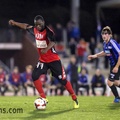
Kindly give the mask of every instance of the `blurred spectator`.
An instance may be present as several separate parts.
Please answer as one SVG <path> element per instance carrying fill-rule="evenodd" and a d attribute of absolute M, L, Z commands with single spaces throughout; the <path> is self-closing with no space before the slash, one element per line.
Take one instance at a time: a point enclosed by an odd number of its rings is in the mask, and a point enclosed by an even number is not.
<path fill-rule="evenodd" d="M 75 90 L 77 96 L 78 94 L 78 82 L 77 84 L 78 78 L 78 70 L 79 68 L 77 64 L 75 56 L 71 56 L 70 61 L 69 65 L 68 63 L 67 72 L 68 76 L 72 85 L 74 90 Z"/>
<path fill-rule="evenodd" d="M 64 86 L 62 86 L 56 78 L 52 77 L 50 91 L 51 96 L 53 93 L 53 91 L 55 95 L 63 95 L 64 90 L 65 90 Z"/>
<path fill-rule="evenodd" d="M 74 38 L 71 38 L 69 44 L 70 51 L 70 55 L 75 55 L 76 53 L 76 47 L 77 43 Z"/>
<path fill-rule="evenodd" d="M 56 50 L 59 55 L 60 53 L 63 57 L 67 57 L 67 55 L 65 49 L 65 45 L 63 41 L 63 29 L 61 24 L 59 23 L 57 23 L 56 26 L 55 31 L 55 35 L 57 43 L 55 47 Z"/>
<path fill-rule="evenodd" d="M 59 44 L 59 42 L 63 42 L 63 32 L 62 25 L 59 23 L 56 24 L 55 33 L 56 40 Z"/>
<path fill-rule="evenodd" d="M 106 89 L 106 85 L 104 76 L 102 75 L 100 69 L 97 69 L 95 75 L 93 75 L 91 83 L 92 90 L 92 94 L 96 96 L 95 88 L 102 88 L 103 90 L 102 95 L 105 95 Z"/>
<path fill-rule="evenodd" d="M 98 41 L 96 48 L 95 49 L 95 53 L 98 53 L 102 51 L 102 44 L 99 42 Z M 95 61 L 95 67 L 96 69 L 100 67 L 99 66 L 100 59 L 96 58 Z"/>
<path fill-rule="evenodd" d="M 79 73 L 80 71 L 81 73 L 82 69 L 85 69 L 87 74 L 89 74 L 89 73 L 86 62 L 83 62 L 80 67 Z"/>
<path fill-rule="evenodd" d="M 95 52 L 96 45 L 95 38 L 93 37 L 90 38 L 89 47 L 91 54 L 94 54 Z M 94 61 L 92 60 L 91 60 L 92 62 Z"/>
<path fill-rule="evenodd" d="M 79 43 L 77 45 L 77 51 L 76 49 L 77 53 L 76 51 L 77 56 L 77 60 L 78 64 L 80 64 L 84 61 L 86 61 L 87 57 L 86 53 L 87 51 L 87 45 L 86 41 L 82 38 L 83 39 L 80 39 Z M 86 58 L 85 59 L 85 57 L 86 57 Z"/>
<path fill-rule="evenodd" d="M 9 81 L 12 86 L 12 87 L 14 91 L 14 95 L 15 97 L 18 93 L 19 92 L 22 80 L 22 78 L 19 72 L 19 68 L 18 67 L 14 67 L 13 71 L 12 72 L 9 77 Z"/>
<path fill-rule="evenodd" d="M 117 34 L 113 34 L 113 38 L 120 44 L 120 38 Z"/>
<path fill-rule="evenodd" d="M 25 69 L 25 71 L 26 72 L 22 73 L 22 85 L 25 91 L 25 95 L 27 96 L 28 95 L 28 91 L 27 88 L 30 87 L 33 89 L 33 94 L 36 95 L 35 89 L 34 85 L 32 81 L 32 66 L 31 65 L 27 65 Z"/>
<path fill-rule="evenodd" d="M 69 42 L 71 38 L 74 38 L 76 42 L 78 42 L 80 38 L 80 31 L 78 27 L 77 28 L 75 22 L 71 21 L 69 21 L 67 25 L 67 30 L 68 42 Z"/>
<path fill-rule="evenodd" d="M 0 66 L 0 92 L 2 96 L 4 96 L 6 91 L 8 90 L 8 86 L 6 82 L 6 75 L 4 70 L 3 67 Z"/>
<path fill-rule="evenodd" d="M 89 86 L 88 75 L 86 71 L 86 69 L 82 69 L 80 74 L 79 75 L 78 84 L 78 88 L 82 96 L 83 94 L 83 89 L 85 89 L 87 93 L 88 97 L 89 95 Z"/>
<path fill-rule="evenodd" d="M 67 56 L 64 43 L 62 41 L 61 43 L 57 43 L 55 47 L 55 51 L 56 50 L 59 55 L 60 53 L 63 57 L 67 57 Z"/>

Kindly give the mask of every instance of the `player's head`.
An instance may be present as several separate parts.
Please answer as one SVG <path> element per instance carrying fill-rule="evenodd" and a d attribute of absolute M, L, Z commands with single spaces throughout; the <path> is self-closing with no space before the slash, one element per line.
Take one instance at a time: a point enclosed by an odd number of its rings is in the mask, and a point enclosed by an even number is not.
<path fill-rule="evenodd" d="M 34 23 L 36 28 L 40 31 L 42 31 L 45 27 L 45 23 L 44 19 L 41 15 L 37 15 L 34 19 Z"/>
<path fill-rule="evenodd" d="M 110 27 L 108 26 L 107 26 L 102 29 L 102 33 L 100 34 L 108 33 L 106 34 L 111 34 L 112 36 L 112 31 Z"/>
<path fill-rule="evenodd" d="M 110 27 L 108 26 L 107 26 L 103 28 L 101 33 L 102 37 L 105 42 L 108 42 L 109 40 L 112 36 L 112 31 Z"/>

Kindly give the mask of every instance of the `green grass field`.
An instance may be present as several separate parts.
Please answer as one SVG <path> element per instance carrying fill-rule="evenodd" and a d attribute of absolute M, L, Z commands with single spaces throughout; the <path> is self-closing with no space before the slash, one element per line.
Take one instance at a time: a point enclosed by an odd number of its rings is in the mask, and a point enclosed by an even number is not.
<path fill-rule="evenodd" d="M 9 97 L 5 96 L 7 97 L 0 97 L 0 120 L 119 120 L 120 118 L 120 105 L 119 103 L 117 104 L 112 103 L 112 102 L 114 98 L 112 97 L 104 97 L 100 96 L 96 97 L 78 97 L 80 108 L 78 109 L 73 109 L 73 103 L 70 97 L 68 96 L 62 96 L 54 97 L 56 96 L 47 97 L 49 101 L 48 106 L 47 104 L 47 109 L 43 111 L 37 110 L 34 108 L 33 101 L 38 97 L 31 97 L 33 96 L 25 97 Z M 13 113 L 9 113 L 8 111 L 11 107 Z M 20 108 L 24 111 L 17 111 L 18 108 Z"/>

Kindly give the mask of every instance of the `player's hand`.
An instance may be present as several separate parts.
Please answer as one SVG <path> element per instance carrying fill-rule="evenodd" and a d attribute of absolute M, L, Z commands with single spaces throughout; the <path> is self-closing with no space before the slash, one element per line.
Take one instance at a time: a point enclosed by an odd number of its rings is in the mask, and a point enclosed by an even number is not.
<path fill-rule="evenodd" d="M 42 48 L 44 49 L 41 49 L 41 53 L 43 54 L 47 53 L 48 50 L 46 48 Z"/>
<path fill-rule="evenodd" d="M 91 60 L 97 58 L 97 55 L 89 55 L 88 58 L 88 60 Z"/>
<path fill-rule="evenodd" d="M 117 73 L 118 71 L 118 67 L 114 67 L 112 71 L 113 73 Z"/>
<path fill-rule="evenodd" d="M 15 26 L 13 25 L 15 25 L 15 21 L 13 20 L 9 20 L 9 25 Z"/>

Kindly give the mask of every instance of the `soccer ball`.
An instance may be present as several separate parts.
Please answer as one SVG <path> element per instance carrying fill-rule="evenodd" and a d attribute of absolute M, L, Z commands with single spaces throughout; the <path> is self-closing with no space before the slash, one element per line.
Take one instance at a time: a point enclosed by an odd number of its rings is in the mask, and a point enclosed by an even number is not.
<path fill-rule="evenodd" d="M 37 98 L 34 102 L 35 108 L 39 110 L 43 110 L 46 109 L 46 100 L 43 98 Z"/>

